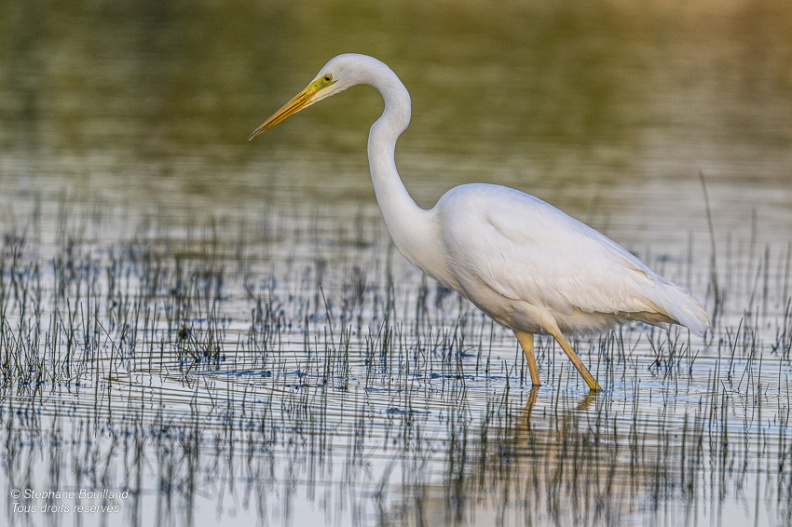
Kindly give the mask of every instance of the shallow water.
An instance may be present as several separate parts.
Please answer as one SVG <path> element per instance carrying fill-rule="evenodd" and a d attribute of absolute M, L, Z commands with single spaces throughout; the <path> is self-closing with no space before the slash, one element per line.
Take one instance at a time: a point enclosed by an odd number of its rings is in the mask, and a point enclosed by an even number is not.
<path fill-rule="evenodd" d="M 651 8 L 611 0 L 587 4 L 504 3 L 494 10 L 473 1 L 435 4 L 277 3 L 62 4 L 47 7 L 11 1 L 0 6 L 0 164 L 2 247 L 0 274 L 0 462 L 0 513 L 11 525 L 212 525 L 231 522 L 276 525 L 786 525 L 792 522 L 792 444 L 789 439 L 792 251 L 792 142 L 791 8 L 783 2 L 673 3 Z M 413 123 L 399 144 L 398 162 L 408 188 L 425 207 L 453 185 L 469 181 L 498 182 L 532 192 L 604 231 L 702 300 L 716 323 L 705 338 L 638 325 L 572 343 L 607 391 L 592 397 L 561 351 L 545 338 L 537 342 L 542 388 L 531 391 L 526 365 L 512 335 L 407 265 L 390 243 L 373 200 L 364 149 L 367 128 L 380 109 L 376 95 L 361 88 L 312 108 L 249 144 L 247 134 L 307 82 L 328 57 L 349 50 L 371 53 L 391 64 L 412 92 Z"/>
<path fill-rule="evenodd" d="M 354 232 L 348 224 L 326 233 L 310 225 L 332 225 L 332 219 L 286 221 L 277 232 L 249 228 L 268 224 L 266 217 L 184 229 L 142 221 L 132 239 L 97 245 L 121 218 L 108 214 L 88 220 L 81 236 L 52 241 L 6 237 L 4 249 L 3 372 L 4 485 L 8 495 L 15 490 L 76 492 L 77 498 L 7 500 L 5 514 L 17 525 L 78 521 L 76 507 L 109 504 L 124 524 L 207 524 L 232 518 L 263 524 L 417 525 L 538 524 L 644 525 L 653 524 L 782 525 L 790 519 L 789 360 L 792 318 L 775 293 L 788 287 L 789 271 L 767 273 L 768 294 L 757 297 L 754 312 L 722 311 L 714 333 L 701 340 L 675 328 L 669 331 L 636 326 L 599 338 L 577 340 L 576 347 L 607 391 L 593 396 L 551 341 L 541 339 L 538 357 L 544 385 L 531 391 L 526 366 L 512 336 L 455 296 L 422 279 L 387 245 L 381 227 Z M 55 513 L 14 512 L 14 506 L 59 506 Z M 79 491 L 100 492 L 129 492 L 112 500 L 79 496 Z M 755 264 L 742 255 L 733 262 L 736 274 Z M 90 511 L 81 517 L 90 524 L 99 523 L 103 515 Z"/>

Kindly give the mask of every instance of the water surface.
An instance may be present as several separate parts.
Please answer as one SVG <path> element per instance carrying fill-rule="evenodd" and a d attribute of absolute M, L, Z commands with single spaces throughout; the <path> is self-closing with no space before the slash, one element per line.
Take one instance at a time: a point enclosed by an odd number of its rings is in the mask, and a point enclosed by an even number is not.
<path fill-rule="evenodd" d="M 785 2 L 673 2 L 658 6 L 607 0 L 590 3 L 503 2 L 496 9 L 477 1 L 432 3 L 291 2 L 54 3 L 4 2 L 0 10 L 0 168 L 2 246 L 0 274 L 1 514 L 13 525 L 212 525 L 229 522 L 274 525 L 787 525 L 792 515 L 789 426 L 792 139 L 792 10 Z M 369 53 L 389 62 L 412 92 L 414 116 L 396 154 L 406 185 L 423 207 L 457 184 L 474 180 L 505 184 L 536 194 L 605 232 L 700 298 L 716 324 L 704 338 L 639 325 L 574 343 L 607 391 L 593 397 L 550 339 L 538 340 L 542 388 L 531 391 L 526 367 L 512 335 L 408 266 L 391 245 L 375 204 L 364 153 L 367 129 L 382 107 L 376 93 L 361 87 L 310 109 L 249 144 L 244 138 L 267 116 L 306 84 L 327 59 L 345 50 Z"/>

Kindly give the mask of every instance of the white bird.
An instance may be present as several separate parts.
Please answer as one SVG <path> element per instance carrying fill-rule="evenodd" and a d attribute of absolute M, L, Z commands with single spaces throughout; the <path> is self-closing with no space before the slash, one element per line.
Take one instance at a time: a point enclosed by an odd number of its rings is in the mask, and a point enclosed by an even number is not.
<path fill-rule="evenodd" d="M 330 60 L 308 86 L 253 131 L 249 141 L 302 109 L 356 85 L 367 84 L 378 90 L 384 100 L 384 112 L 371 128 L 368 143 L 370 170 L 378 204 L 389 232 L 398 250 L 414 265 L 446 287 L 454 289 L 503 326 L 513 330 L 525 354 L 534 386 L 541 383 L 534 353 L 534 334 L 551 334 L 560 345 L 592 391 L 602 389 L 566 340 L 565 335 L 602 331 L 631 320 L 657 325 L 669 323 L 685 325 L 695 334 L 702 335 L 710 324 L 706 313 L 688 291 L 658 276 L 636 257 L 604 235 L 540 199 L 511 188 L 490 184 L 466 184 L 451 189 L 428 211 L 415 204 L 400 179 L 394 159 L 396 141 L 411 121 L 411 99 L 403 83 L 387 65 L 373 57 L 357 54 L 342 54 Z"/>

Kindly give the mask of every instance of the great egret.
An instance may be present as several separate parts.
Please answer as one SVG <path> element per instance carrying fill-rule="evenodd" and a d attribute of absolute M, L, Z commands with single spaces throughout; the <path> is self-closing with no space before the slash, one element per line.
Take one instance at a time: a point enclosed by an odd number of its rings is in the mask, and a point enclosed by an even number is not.
<path fill-rule="evenodd" d="M 525 354 L 534 386 L 541 383 L 534 353 L 534 334 L 551 334 L 560 345 L 592 391 L 602 389 L 565 338 L 564 334 L 598 332 L 633 319 L 658 326 L 669 322 L 686 326 L 698 336 L 709 326 L 708 316 L 688 291 L 660 277 L 630 253 L 604 235 L 537 198 L 511 188 L 489 184 L 465 184 L 449 190 L 430 211 L 422 209 L 411 199 L 400 178 L 394 160 L 396 140 L 410 123 L 411 99 L 403 83 L 387 65 L 373 57 L 357 54 L 342 54 L 330 60 L 308 86 L 252 132 L 249 141 L 302 109 L 358 84 L 367 84 L 378 90 L 384 100 L 384 112 L 371 128 L 368 143 L 370 170 L 378 204 L 389 232 L 397 248 L 414 265 L 446 287 L 452 288 L 502 325 L 512 329 Z"/>

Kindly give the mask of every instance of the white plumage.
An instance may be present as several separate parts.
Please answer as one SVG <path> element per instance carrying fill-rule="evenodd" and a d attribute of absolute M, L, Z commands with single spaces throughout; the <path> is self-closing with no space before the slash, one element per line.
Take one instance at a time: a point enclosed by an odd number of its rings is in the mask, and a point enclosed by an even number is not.
<path fill-rule="evenodd" d="M 629 320 L 638 320 L 649 323 L 680 322 L 701 335 L 707 327 L 706 316 L 688 292 L 657 275 L 633 255 L 605 236 L 539 199 L 509 188 L 493 185 L 471 184 L 454 188 L 442 197 L 433 210 L 436 217 L 441 219 L 442 238 L 447 260 L 443 270 L 426 269 L 427 273 L 469 299 L 500 323 L 510 328 L 535 333 L 546 333 L 546 329 L 529 315 L 539 309 L 553 318 L 563 333 L 600 331 Z"/>
<path fill-rule="evenodd" d="M 540 384 L 533 346 L 533 334 L 550 334 L 557 340 L 593 391 L 601 388 L 563 336 L 570 333 L 597 332 L 634 319 L 650 324 L 679 323 L 697 334 L 702 335 L 710 324 L 707 315 L 688 291 L 660 277 L 628 251 L 600 233 L 541 200 L 511 188 L 487 184 L 465 184 L 449 190 L 430 211 L 419 208 L 406 191 L 394 163 L 395 142 L 410 122 L 411 103 L 408 92 L 395 74 L 383 62 L 365 55 L 343 54 L 329 61 L 311 83 L 300 93 L 254 131 L 250 140 L 303 108 L 357 84 L 370 84 L 382 94 L 386 109 L 372 127 L 367 146 L 376 198 L 395 245 L 409 261 L 439 282 L 461 294 L 498 322 L 514 331 L 526 355 L 533 383 Z"/>

